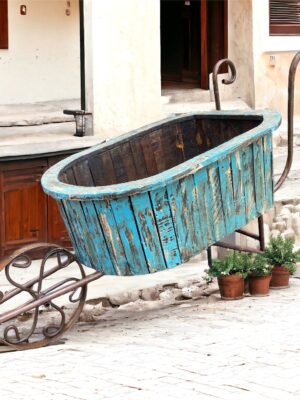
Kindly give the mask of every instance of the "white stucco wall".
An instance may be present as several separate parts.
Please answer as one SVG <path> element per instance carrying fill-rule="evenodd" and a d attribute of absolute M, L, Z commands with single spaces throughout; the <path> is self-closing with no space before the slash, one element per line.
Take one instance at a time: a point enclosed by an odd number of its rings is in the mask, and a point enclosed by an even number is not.
<path fill-rule="evenodd" d="M 104 138 L 109 138 L 154 121 L 161 117 L 161 89 L 160 66 L 160 0 L 111 0 L 107 1 L 91 0 L 85 0 L 86 64 L 86 95 L 88 110 L 93 112 L 94 133 Z"/>
<path fill-rule="evenodd" d="M 254 104 L 254 80 L 253 57 L 253 44 L 252 39 L 253 35 L 252 28 L 252 0 L 228 0 L 228 56 L 235 64 L 237 72 L 237 77 L 236 81 L 232 86 L 232 97 L 239 97 L 252 107 Z"/>
<path fill-rule="evenodd" d="M 300 51 L 300 36 L 269 36 L 269 0 L 252 0 L 253 14 L 253 41 L 255 92 L 255 104 L 256 108 L 271 108 L 280 111 L 284 118 L 286 117 L 287 103 L 288 73 L 291 61 L 296 51 Z M 300 117 L 300 65 L 296 75 L 295 88 L 295 115 Z M 275 66 L 270 66 L 270 56 L 275 56 Z"/>
<path fill-rule="evenodd" d="M 70 0 L 70 8 L 67 1 L 63 0 L 32 0 L 28 1 L 8 0 L 9 38 L 9 50 L 0 50 L 0 104 L 22 103 L 76 98 L 80 96 L 80 72 L 79 49 L 79 0 Z M 20 4 L 25 4 L 27 8 L 27 15 L 20 15 Z M 67 16 L 65 10 L 69 7 L 71 15 Z"/>

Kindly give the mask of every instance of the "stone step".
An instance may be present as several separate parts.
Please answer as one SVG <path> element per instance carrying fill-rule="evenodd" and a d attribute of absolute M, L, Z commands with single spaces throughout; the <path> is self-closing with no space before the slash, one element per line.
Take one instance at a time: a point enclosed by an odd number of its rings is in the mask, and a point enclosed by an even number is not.
<path fill-rule="evenodd" d="M 21 104 L 0 105 L 0 127 L 23 126 L 30 126 L 74 121 L 74 116 L 62 114 L 64 109 L 80 109 L 80 103 L 79 99 L 72 99 L 70 100 L 53 101 Z"/>
<path fill-rule="evenodd" d="M 187 89 L 177 89 L 170 88 L 166 89 L 162 89 L 162 92 L 163 102 L 173 103 L 177 103 L 210 102 L 211 98 L 210 91 L 197 88 Z"/>

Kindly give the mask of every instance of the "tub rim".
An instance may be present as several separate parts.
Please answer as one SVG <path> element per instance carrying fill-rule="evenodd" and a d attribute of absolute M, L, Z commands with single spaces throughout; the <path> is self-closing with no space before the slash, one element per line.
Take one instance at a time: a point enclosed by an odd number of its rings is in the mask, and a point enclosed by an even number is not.
<path fill-rule="evenodd" d="M 188 113 L 178 116 L 173 116 L 160 120 L 111 139 L 100 144 L 79 152 L 59 162 L 47 170 L 42 177 L 41 181 L 44 192 L 58 200 L 76 200 L 80 201 L 113 199 L 128 196 L 132 196 L 139 193 L 160 189 L 213 163 L 224 158 L 229 154 L 253 142 L 267 134 L 272 132 L 281 124 L 281 116 L 278 112 L 270 110 L 253 110 L 249 111 L 226 111 L 196 112 Z M 202 116 L 208 118 L 213 117 L 216 119 L 227 119 L 233 117 L 242 117 L 245 119 L 259 117 L 263 118 L 261 122 L 258 126 L 235 137 L 214 148 L 192 158 L 169 169 L 149 177 L 127 182 L 102 186 L 81 186 L 64 183 L 59 180 L 59 175 L 68 167 L 79 159 L 92 153 L 97 152 L 103 148 L 110 147 L 121 141 L 132 138 L 146 131 L 166 124 L 197 118 Z"/>

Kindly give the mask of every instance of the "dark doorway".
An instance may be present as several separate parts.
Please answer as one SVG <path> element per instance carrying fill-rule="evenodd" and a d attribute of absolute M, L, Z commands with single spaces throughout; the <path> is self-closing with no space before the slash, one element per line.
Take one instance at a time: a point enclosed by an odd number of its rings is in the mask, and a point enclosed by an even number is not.
<path fill-rule="evenodd" d="M 204 89 L 208 89 L 208 77 L 214 65 L 218 60 L 227 56 L 227 0 L 161 0 L 161 64 L 162 86 L 171 86 L 200 87 Z"/>

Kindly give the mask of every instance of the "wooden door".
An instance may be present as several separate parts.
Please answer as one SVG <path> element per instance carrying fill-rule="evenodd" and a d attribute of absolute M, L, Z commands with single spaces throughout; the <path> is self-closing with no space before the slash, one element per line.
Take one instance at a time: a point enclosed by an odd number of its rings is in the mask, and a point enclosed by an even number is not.
<path fill-rule="evenodd" d="M 47 167 L 47 159 L 40 160 L 6 163 L 1 165 L 0 170 L 1 215 L 2 224 L 1 225 L 1 254 L 5 255 L 10 253 L 15 249 L 27 244 L 47 240 L 47 200 L 40 184 L 41 177 Z"/>
<path fill-rule="evenodd" d="M 60 245 L 64 247 L 71 248 L 72 246 L 68 233 L 63 221 L 56 201 L 51 197 L 47 195 L 47 204 L 48 206 L 47 211 L 48 218 L 47 216 L 48 228 L 48 242 L 53 243 Z M 61 156 L 56 156 L 49 158 L 48 163 L 49 168 L 67 156 L 65 155 Z"/>

